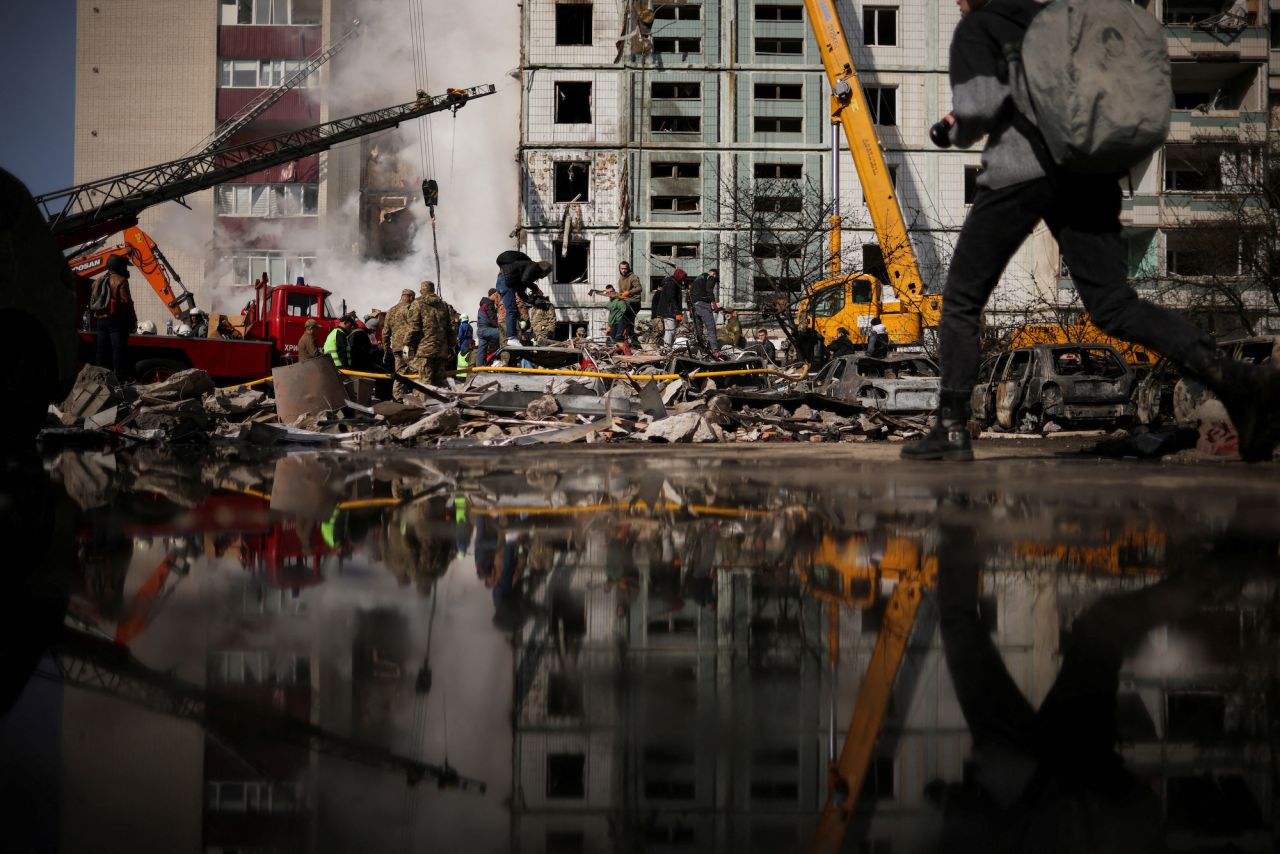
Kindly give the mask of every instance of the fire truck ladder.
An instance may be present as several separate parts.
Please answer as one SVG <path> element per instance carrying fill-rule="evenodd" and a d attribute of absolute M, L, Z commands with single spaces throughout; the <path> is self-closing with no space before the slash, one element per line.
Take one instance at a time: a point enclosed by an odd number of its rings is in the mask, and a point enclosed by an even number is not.
<path fill-rule="evenodd" d="M 188 720 L 200 726 L 217 741 L 235 744 L 257 737 L 332 756 L 363 765 L 404 773 L 410 787 L 429 776 L 436 780 L 439 787 L 485 792 L 486 783 L 462 776 L 450 766 L 425 763 L 378 746 L 334 733 L 312 724 L 206 691 L 202 687 L 141 664 L 124 646 L 80 630 L 65 628 L 59 642 L 49 651 L 52 671 L 45 664 L 35 672 L 39 677 L 123 700 L 157 713 Z"/>
<path fill-rule="evenodd" d="M 326 150 L 339 143 L 397 126 L 403 122 L 441 111 L 458 109 L 472 99 L 496 93 L 492 83 L 466 89 L 451 89 L 441 95 L 423 97 L 409 103 L 365 113 L 194 156 L 122 174 L 40 196 L 35 200 L 48 220 L 54 236 L 63 247 L 81 244 L 99 235 L 119 231 L 134 224 L 143 210 L 254 172 Z"/>

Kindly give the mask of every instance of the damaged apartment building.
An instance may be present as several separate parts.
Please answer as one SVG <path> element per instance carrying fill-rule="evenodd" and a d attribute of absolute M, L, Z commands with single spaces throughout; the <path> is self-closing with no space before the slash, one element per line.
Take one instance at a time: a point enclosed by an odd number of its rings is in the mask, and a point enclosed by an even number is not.
<path fill-rule="evenodd" d="M 572 321 L 588 321 L 595 333 L 604 327 L 604 300 L 588 293 L 616 280 L 617 262 L 628 259 L 648 290 L 678 265 L 691 274 L 720 267 L 722 303 L 745 310 L 799 291 L 806 282 L 781 268 L 787 238 L 756 242 L 747 253 L 725 249 L 742 236 L 725 196 L 768 185 L 769 203 L 786 211 L 830 196 L 832 127 L 828 111 L 829 88 L 802 2 L 743 0 L 612 0 L 528 0 L 522 5 L 520 246 L 532 256 L 555 261 L 550 288 L 566 336 Z M 1270 25 L 1270 10 L 1255 0 L 1151 0 L 1147 9 L 1167 26 L 1176 106 L 1169 142 L 1126 183 L 1123 215 L 1130 274 L 1147 295 L 1192 309 L 1216 332 L 1229 324 L 1202 283 L 1225 269 L 1236 289 L 1250 292 L 1240 246 L 1206 248 L 1205 230 L 1221 233 L 1241 187 L 1223 178 L 1224 164 L 1260 157 L 1269 114 L 1279 76 L 1280 27 Z M 927 127 L 950 110 L 947 52 L 960 12 L 951 0 L 840 2 L 838 7 L 928 288 L 941 291 L 954 240 L 977 191 L 980 151 L 937 150 L 928 140 Z M 1021 323 L 1035 315 L 1079 312 L 1079 301 L 1052 237 L 1043 228 L 1019 250 L 989 309 L 992 325 Z M 874 269 L 879 259 L 868 210 L 841 133 L 839 190 L 847 268 Z"/>
<path fill-rule="evenodd" d="M 79 183 L 174 159 L 194 150 L 219 126 L 347 35 L 360 10 L 355 0 L 86 0 L 77 3 L 75 181 Z M 168 203 L 143 213 L 140 225 L 159 242 L 200 306 L 236 312 L 253 296 L 252 283 L 265 275 L 276 285 L 312 275 L 318 258 L 338 254 L 394 261 L 408 253 L 422 205 L 415 168 L 396 156 L 412 144 L 404 129 L 256 173 L 186 198 L 187 209 Z M 234 145 L 410 99 L 412 92 L 366 93 L 362 99 L 340 98 L 331 86 L 364 48 L 353 38 L 313 73 L 230 139 Z M 139 316 L 163 328 L 170 315 L 157 300 L 139 301 Z"/>

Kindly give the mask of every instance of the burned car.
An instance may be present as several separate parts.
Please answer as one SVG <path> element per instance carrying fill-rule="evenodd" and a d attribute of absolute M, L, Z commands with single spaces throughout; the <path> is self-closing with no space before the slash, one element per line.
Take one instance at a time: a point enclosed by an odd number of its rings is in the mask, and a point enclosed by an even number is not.
<path fill-rule="evenodd" d="M 993 426 L 1007 431 L 1036 432 L 1050 422 L 1065 425 L 1086 422 L 1128 422 L 1134 416 L 1134 405 L 1130 399 L 1135 380 L 1134 371 L 1112 346 L 1094 344 L 1056 344 L 1012 349 L 989 359 L 982 366 L 971 399 L 973 420 L 983 428 Z"/>
<path fill-rule="evenodd" d="M 937 408 L 941 384 L 940 372 L 936 364 L 922 354 L 892 353 L 882 358 L 875 358 L 862 353 L 838 357 L 823 367 L 813 382 L 813 393 L 844 402 L 854 403 L 889 414 L 910 414 L 932 412 Z"/>
<path fill-rule="evenodd" d="M 1138 423 L 1154 428 L 1172 424 L 1185 428 L 1197 427 L 1201 416 L 1195 412 L 1207 400 L 1214 399 L 1214 395 L 1199 382 L 1183 377 L 1176 365 L 1166 358 L 1161 360 L 1136 382 L 1133 396 Z M 1275 360 L 1280 341 L 1276 336 L 1263 335 L 1219 341 L 1216 346 L 1229 358 L 1251 364 L 1268 364 Z"/>

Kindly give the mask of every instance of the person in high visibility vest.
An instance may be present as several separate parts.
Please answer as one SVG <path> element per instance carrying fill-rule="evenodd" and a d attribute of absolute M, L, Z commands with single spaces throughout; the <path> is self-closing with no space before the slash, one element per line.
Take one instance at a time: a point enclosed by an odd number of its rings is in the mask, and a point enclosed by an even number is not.
<path fill-rule="evenodd" d="M 323 348 L 324 354 L 330 357 L 338 368 L 343 368 L 350 365 L 350 356 L 349 335 L 356 327 L 355 317 L 349 314 L 343 316 L 340 321 L 340 326 L 336 327 L 326 338 Z"/>

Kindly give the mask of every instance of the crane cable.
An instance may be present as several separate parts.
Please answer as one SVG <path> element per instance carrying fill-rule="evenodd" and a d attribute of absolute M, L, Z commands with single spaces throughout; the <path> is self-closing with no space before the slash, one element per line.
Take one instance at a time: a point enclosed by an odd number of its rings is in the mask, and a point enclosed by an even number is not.
<path fill-rule="evenodd" d="M 415 76 L 415 83 L 419 92 L 427 92 L 429 83 L 427 63 L 427 40 L 426 13 L 421 0 L 408 0 L 410 7 L 410 26 L 413 44 Z M 422 175 L 435 174 L 434 138 L 426 121 L 420 121 L 418 125 L 419 141 Z M 443 299 L 442 271 L 439 254 L 437 225 L 434 204 L 428 204 L 435 271 L 434 276 L 438 295 Z"/>

